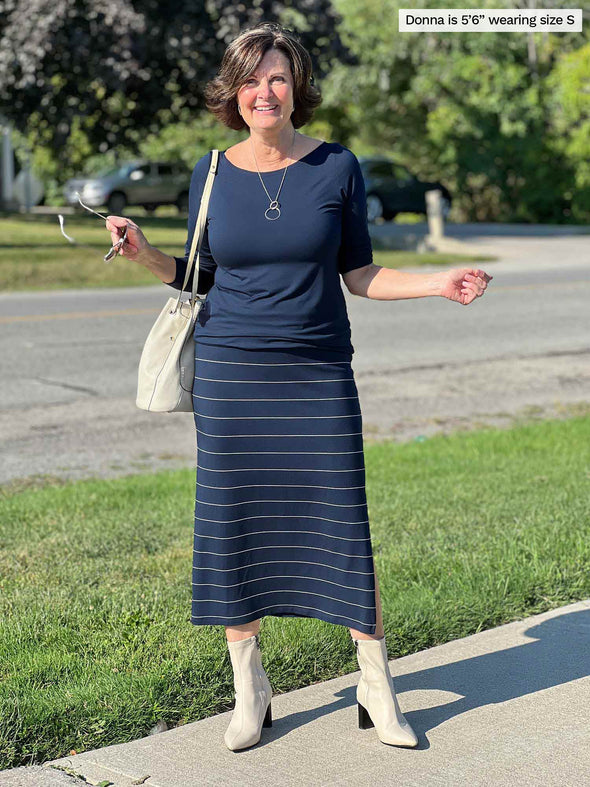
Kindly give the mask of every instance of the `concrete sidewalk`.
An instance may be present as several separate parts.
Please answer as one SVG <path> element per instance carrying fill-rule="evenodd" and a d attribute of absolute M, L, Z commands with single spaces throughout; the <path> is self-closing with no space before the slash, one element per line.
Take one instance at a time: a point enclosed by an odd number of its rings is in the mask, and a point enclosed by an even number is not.
<path fill-rule="evenodd" d="M 55 760 L 42 766 L 0 772 L 0 787 L 61 787 L 106 782 L 117 787 L 195 787 L 209 784 L 218 787 L 248 785 L 282 787 L 313 785 L 399 785 L 419 787 L 461 785 L 571 787 L 590 783 L 590 600 L 585 600 L 389 662 L 403 712 L 420 738 L 419 748 L 407 749 L 381 744 L 374 729 L 359 730 L 355 694 L 359 672 L 272 698 L 273 727 L 263 730 L 260 744 L 241 752 L 230 752 L 222 740 L 232 714 L 228 712 L 143 739 Z M 83 778 L 79 779 L 53 769 L 55 765 Z"/>

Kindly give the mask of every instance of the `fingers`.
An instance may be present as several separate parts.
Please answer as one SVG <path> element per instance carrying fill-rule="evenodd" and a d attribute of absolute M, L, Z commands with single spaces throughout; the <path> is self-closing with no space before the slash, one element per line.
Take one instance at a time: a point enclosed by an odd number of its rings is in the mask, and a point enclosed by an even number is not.
<path fill-rule="evenodd" d="M 115 216 L 108 216 L 106 222 L 106 229 L 112 232 L 117 232 L 117 228 L 124 228 L 126 224 L 130 224 L 129 220 L 123 217 Z"/>
<path fill-rule="evenodd" d="M 142 232 L 138 226 L 131 220 L 127 218 L 118 216 L 108 216 L 106 220 L 106 228 L 111 234 L 111 242 L 113 246 L 117 248 L 117 253 L 123 256 L 136 254 L 139 250 L 138 242 L 141 245 Z M 126 227 L 127 229 L 127 238 L 122 243 L 123 234 Z"/>
<path fill-rule="evenodd" d="M 489 282 L 493 277 L 478 269 L 472 269 L 471 272 L 465 272 L 463 279 L 463 287 L 473 291 L 477 297 L 480 297 L 485 291 Z"/>
<path fill-rule="evenodd" d="M 106 229 L 116 234 L 117 237 L 121 237 L 126 226 L 130 230 L 134 230 L 137 232 L 141 232 L 140 228 L 130 219 L 124 217 L 114 216 L 108 216 L 106 222 Z"/>
<path fill-rule="evenodd" d="M 481 294 L 477 289 L 471 282 L 463 281 L 461 290 L 461 294 L 465 296 L 470 296 L 470 300 L 474 298 Z"/>
<path fill-rule="evenodd" d="M 481 280 L 487 287 L 487 283 L 493 279 L 493 277 L 481 270 L 477 269 L 477 270 L 473 272 L 477 279 Z"/>
<path fill-rule="evenodd" d="M 117 249 L 122 250 L 123 245 L 129 241 L 123 241 L 124 227 L 114 227 L 110 229 L 111 237 L 111 243 L 113 247 L 117 247 Z"/>

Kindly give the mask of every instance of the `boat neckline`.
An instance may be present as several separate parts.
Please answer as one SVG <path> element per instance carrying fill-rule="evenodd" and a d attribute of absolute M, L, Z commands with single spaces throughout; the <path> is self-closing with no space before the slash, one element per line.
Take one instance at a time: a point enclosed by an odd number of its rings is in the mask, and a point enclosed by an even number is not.
<path fill-rule="evenodd" d="M 299 159 L 286 167 L 288 169 L 303 161 L 324 145 L 329 144 L 323 140 L 320 144 Z M 225 149 L 223 153 L 224 160 L 233 168 L 240 171 L 252 174 L 258 174 L 257 170 L 249 170 L 238 166 L 234 164 L 227 158 Z M 285 166 L 274 170 L 261 171 L 261 174 L 270 174 L 275 172 L 279 172 L 285 169 Z"/>

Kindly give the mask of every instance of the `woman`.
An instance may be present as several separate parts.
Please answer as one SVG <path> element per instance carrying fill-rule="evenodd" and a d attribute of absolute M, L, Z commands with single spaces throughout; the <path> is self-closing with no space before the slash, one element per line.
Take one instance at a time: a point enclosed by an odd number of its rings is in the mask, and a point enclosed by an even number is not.
<path fill-rule="evenodd" d="M 201 251 L 198 293 L 210 292 L 195 325 L 196 360 L 193 396 L 198 452 L 194 542 L 192 624 L 224 626 L 234 674 L 236 704 L 224 741 L 232 751 L 246 748 L 260 741 L 262 726 L 271 726 L 271 687 L 259 657 L 259 634 L 261 616 L 310 617 L 349 627 L 362 673 L 356 692 L 360 727 L 375 726 L 380 740 L 391 745 L 417 746 L 416 735 L 400 711 L 389 671 L 377 578 L 374 568 L 367 511 L 361 413 L 351 362 L 350 326 L 339 274 L 352 294 L 382 300 L 440 295 L 466 305 L 483 294 L 491 277 L 479 269 L 458 268 L 435 274 L 407 274 L 374 265 L 367 223 L 364 184 L 357 159 L 346 147 L 304 135 L 296 130 L 308 122 L 322 98 L 312 79 L 310 56 L 290 30 L 266 23 L 242 33 L 227 47 L 218 76 L 206 87 L 207 107 L 226 125 L 235 130 L 249 128 L 249 137 L 221 153 L 209 206 L 207 228 Z M 120 228 L 129 223 L 128 238 L 120 253 L 151 270 L 160 280 L 177 289 L 182 287 L 201 194 L 211 158 L 209 153 L 198 160 L 192 175 L 186 257 L 170 257 L 150 245 L 137 225 L 127 218 L 110 216 L 106 225 L 116 242 Z"/>

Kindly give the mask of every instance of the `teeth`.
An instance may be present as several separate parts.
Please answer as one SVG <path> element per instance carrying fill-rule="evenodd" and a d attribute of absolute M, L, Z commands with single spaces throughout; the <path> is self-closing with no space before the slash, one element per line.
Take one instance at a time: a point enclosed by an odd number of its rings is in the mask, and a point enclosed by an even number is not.
<path fill-rule="evenodd" d="M 276 106 L 274 107 L 268 107 L 262 108 L 260 107 L 254 108 L 258 111 L 270 111 L 275 109 L 276 107 Z"/>

